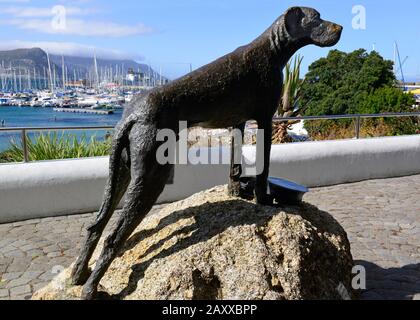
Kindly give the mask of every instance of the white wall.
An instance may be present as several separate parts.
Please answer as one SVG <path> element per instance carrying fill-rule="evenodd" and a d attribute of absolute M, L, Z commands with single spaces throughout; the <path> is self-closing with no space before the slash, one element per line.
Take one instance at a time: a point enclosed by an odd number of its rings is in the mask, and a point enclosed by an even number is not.
<path fill-rule="evenodd" d="M 331 185 L 377 178 L 384 178 L 416 174 L 420 174 L 420 136 L 388 138 L 301 143 L 273 146 L 270 175 L 288 179 L 310 187 Z M 96 211 L 100 206 L 104 187 L 108 172 L 108 158 L 94 158 L 92 159 L 53 161 L 23 164 L 0 165 L 0 223 L 11 222 L 35 218 L 83 213 Z M 212 166 L 208 165 L 176 166 L 174 185 L 167 186 L 158 202 L 168 202 L 183 199 L 197 192 L 218 185 L 227 183 L 228 179 L 229 165 Z M 255 159 L 255 147 L 244 147 L 245 157 L 249 160 Z M 230 152 L 227 148 L 223 152 Z"/>

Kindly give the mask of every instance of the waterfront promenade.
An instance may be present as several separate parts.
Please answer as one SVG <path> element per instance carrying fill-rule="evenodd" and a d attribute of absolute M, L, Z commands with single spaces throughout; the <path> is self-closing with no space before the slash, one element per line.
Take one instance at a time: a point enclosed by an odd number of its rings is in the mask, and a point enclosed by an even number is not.
<path fill-rule="evenodd" d="M 357 264 L 365 266 L 367 273 L 367 290 L 362 293 L 361 299 L 420 299 L 420 175 L 406 177 L 362 182 L 314 189 L 306 195 L 305 200 L 332 214 L 343 226 L 348 233 L 352 248 L 352 253 Z M 77 255 L 86 227 L 93 220 L 94 214 L 86 214 L 66 217 L 41 219 L 11 224 L 0 225 L 0 300 L 17 299 L 29 299 L 34 291 L 44 286 L 60 271 L 71 264 Z M 156 206 L 150 214 L 159 210 L 162 206 Z"/>

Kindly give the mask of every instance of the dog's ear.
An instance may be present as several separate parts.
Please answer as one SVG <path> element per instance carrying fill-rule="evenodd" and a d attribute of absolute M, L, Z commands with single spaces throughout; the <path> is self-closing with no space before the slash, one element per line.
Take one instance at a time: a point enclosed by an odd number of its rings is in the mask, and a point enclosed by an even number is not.
<path fill-rule="evenodd" d="M 285 14 L 285 27 L 288 34 L 293 38 L 297 38 L 301 35 L 303 30 L 302 26 L 302 22 L 305 15 L 301 8 L 299 7 L 292 7 L 287 10 Z"/>

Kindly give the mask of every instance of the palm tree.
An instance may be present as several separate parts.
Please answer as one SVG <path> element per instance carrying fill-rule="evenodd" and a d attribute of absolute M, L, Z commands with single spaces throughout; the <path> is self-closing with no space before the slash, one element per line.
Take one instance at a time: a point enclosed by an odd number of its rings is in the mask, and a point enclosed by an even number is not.
<path fill-rule="evenodd" d="M 294 57 L 293 66 L 290 61 L 285 67 L 284 82 L 281 103 L 275 116 L 282 118 L 296 117 L 301 116 L 304 110 L 299 104 L 302 90 L 302 86 L 305 80 L 300 80 L 300 69 L 303 58 L 299 55 Z M 273 144 L 291 142 L 291 138 L 288 134 L 288 130 L 290 130 L 293 124 L 297 123 L 297 121 L 289 121 L 285 122 L 275 122 L 273 129 L 273 134 L 272 138 Z"/>

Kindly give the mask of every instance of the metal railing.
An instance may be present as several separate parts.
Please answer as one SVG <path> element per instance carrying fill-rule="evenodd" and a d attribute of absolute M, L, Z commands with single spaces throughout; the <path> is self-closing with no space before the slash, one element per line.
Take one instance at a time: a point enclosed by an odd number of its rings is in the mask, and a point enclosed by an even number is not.
<path fill-rule="evenodd" d="M 23 154 L 24 163 L 30 162 L 29 158 L 28 147 L 28 137 L 27 133 L 30 132 L 53 131 L 98 131 L 113 130 L 116 128 L 112 126 L 76 126 L 72 127 L 0 127 L 0 132 L 20 132 L 21 135 Z"/>
<path fill-rule="evenodd" d="M 302 121 L 329 120 L 352 119 L 356 120 L 355 126 L 356 138 L 360 140 L 361 121 L 362 119 L 383 118 L 390 118 L 395 117 L 399 118 L 406 117 L 420 117 L 420 112 L 414 112 L 412 113 L 397 113 L 375 114 L 353 114 L 345 115 L 323 116 L 312 116 L 281 118 L 277 117 L 273 119 L 273 122 Z M 112 126 L 76 126 L 74 127 L 0 127 L 0 132 L 20 132 L 21 134 L 23 153 L 24 163 L 29 162 L 28 143 L 28 139 L 27 132 L 54 131 L 98 131 L 113 130 L 116 128 Z"/>
<path fill-rule="evenodd" d="M 285 118 L 277 117 L 272 120 L 278 122 L 298 121 L 302 121 L 309 120 L 307 121 L 324 120 L 333 120 L 350 119 L 354 119 L 356 120 L 355 124 L 356 138 L 360 140 L 361 121 L 362 119 L 383 118 L 391 118 L 414 117 L 420 117 L 420 112 L 415 112 L 411 113 L 393 113 L 371 114 L 353 114 L 345 115 L 323 116 L 315 116 L 293 117 Z"/>

